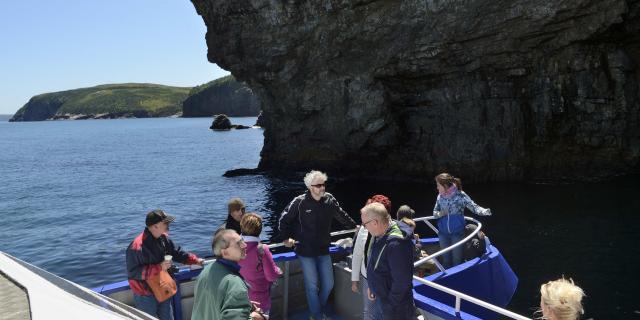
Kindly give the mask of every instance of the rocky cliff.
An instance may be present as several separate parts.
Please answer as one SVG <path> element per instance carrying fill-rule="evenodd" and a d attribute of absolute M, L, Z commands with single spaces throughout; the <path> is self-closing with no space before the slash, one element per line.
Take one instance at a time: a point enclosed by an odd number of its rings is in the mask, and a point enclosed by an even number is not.
<path fill-rule="evenodd" d="M 192 89 L 188 97 L 183 103 L 183 117 L 199 117 L 212 116 L 218 114 L 223 114 L 234 117 L 251 116 L 256 117 L 260 112 L 260 104 L 258 98 L 244 83 L 236 82 L 232 75 L 220 78 Z"/>
<path fill-rule="evenodd" d="M 312 167 L 356 173 L 431 177 L 443 169 L 473 181 L 590 179 L 640 171 L 640 98 L 638 94 L 640 70 L 640 0 L 407 0 L 401 1 L 379 0 L 191 0 L 207 26 L 208 58 L 257 91 L 262 103 L 265 142 L 260 167 L 264 169 L 307 169 Z"/>

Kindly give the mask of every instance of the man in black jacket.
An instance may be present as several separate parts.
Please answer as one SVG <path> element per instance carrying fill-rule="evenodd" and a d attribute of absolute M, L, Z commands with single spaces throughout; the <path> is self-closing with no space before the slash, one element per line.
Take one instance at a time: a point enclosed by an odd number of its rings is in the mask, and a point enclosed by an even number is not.
<path fill-rule="evenodd" d="M 361 210 L 362 224 L 374 237 L 369 246 L 369 262 L 367 266 L 367 280 L 369 287 L 368 295 L 370 300 L 374 301 L 375 318 L 385 320 L 400 320 L 415 319 L 415 309 L 412 291 L 413 263 L 414 245 L 412 241 L 413 234 L 408 234 L 399 227 L 397 223 L 392 221 L 390 216 L 383 205 L 379 203 L 372 203 L 367 205 Z"/>
<path fill-rule="evenodd" d="M 325 193 L 325 184 L 328 176 L 324 173 L 313 170 L 306 174 L 304 181 L 308 191 L 292 200 L 282 213 L 279 223 L 280 234 L 285 239 L 284 244 L 289 248 L 298 240 L 295 250 L 302 268 L 308 305 L 312 318 L 318 320 L 328 313 L 326 306 L 328 298 L 333 286 L 333 273 L 331 259 L 329 252 L 331 224 L 333 217 L 337 218 L 343 225 L 353 228 L 357 225 L 340 206 L 337 200 L 329 193 Z"/>

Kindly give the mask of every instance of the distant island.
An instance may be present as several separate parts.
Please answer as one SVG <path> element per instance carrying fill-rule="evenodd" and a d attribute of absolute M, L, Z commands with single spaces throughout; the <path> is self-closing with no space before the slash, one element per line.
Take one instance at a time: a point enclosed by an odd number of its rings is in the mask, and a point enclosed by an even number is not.
<path fill-rule="evenodd" d="M 238 82 L 230 75 L 196 87 L 177 87 L 154 84 L 141 84 L 135 83 L 99 85 L 93 87 L 41 94 L 33 97 L 21 108 L 17 111 L 9 121 L 75 120 L 92 119 L 137 118 L 179 116 L 184 115 L 188 117 L 207 117 L 215 114 L 224 113 L 230 116 L 257 116 L 260 112 L 259 102 L 250 89 L 243 83 Z M 183 102 L 187 108 L 184 112 Z"/>

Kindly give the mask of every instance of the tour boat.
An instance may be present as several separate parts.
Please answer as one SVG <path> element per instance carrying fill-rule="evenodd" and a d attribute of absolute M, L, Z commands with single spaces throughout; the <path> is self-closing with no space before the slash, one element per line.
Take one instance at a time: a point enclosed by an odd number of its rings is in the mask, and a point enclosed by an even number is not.
<path fill-rule="evenodd" d="M 478 225 L 475 231 L 460 241 L 447 248 L 440 250 L 437 238 L 424 238 L 420 241 L 428 255 L 413 264 L 418 266 L 430 260 L 438 267 L 438 271 L 422 278 L 414 275 L 413 292 L 415 304 L 423 319 L 494 319 L 507 317 L 513 319 L 530 319 L 505 309 L 516 290 L 518 279 L 498 249 L 488 241 L 483 255 L 447 269 L 442 268 L 436 258 L 445 252 L 470 240 L 482 229 L 482 223 L 467 216 L 467 221 Z M 68 319 L 156 319 L 132 307 L 135 302 L 127 280 L 87 289 L 0 251 L 0 291 L 8 297 L 1 302 L 3 315 L 29 314 L 31 319 L 63 318 Z M 284 272 L 272 292 L 272 302 L 271 319 L 297 319 L 308 318 L 302 273 L 294 252 L 273 253 L 274 260 Z M 335 241 L 330 249 L 334 265 L 334 288 L 330 298 L 336 319 L 362 319 L 362 296 L 351 291 L 350 247 L 346 246 L 351 241 Z M 175 320 L 190 319 L 194 297 L 194 284 L 203 267 L 195 266 L 181 266 L 174 275 L 179 286 L 177 294 L 172 298 Z M 355 229 L 331 233 L 334 238 L 352 236 Z M 434 216 L 414 219 L 424 222 L 437 234 L 437 230 L 430 222 Z M 282 249 L 282 244 L 271 244 L 270 249 Z M 205 262 L 211 263 L 213 258 Z"/>

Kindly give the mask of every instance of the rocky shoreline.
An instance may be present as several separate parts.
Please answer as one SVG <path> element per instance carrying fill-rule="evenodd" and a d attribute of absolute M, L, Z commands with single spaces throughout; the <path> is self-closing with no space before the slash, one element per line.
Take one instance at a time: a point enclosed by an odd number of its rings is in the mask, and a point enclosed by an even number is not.
<path fill-rule="evenodd" d="M 14 114 L 10 121 L 76 120 L 162 117 L 180 116 L 185 117 L 209 117 L 217 114 L 224 113 L 230 116 L 258 116 L 260 112 L 260 102 L 251 90 L 243 83 L 237 81 L 231 76 L 226 76 L 196 87 L 174 87 L 155 84 L 111 84 L 43 94 L 32 97 L 27 103 Z"/>
<path fill-rule="evenodd" d="M 46 119 L 46 121 L 59 120 L 86 120 L 93 119 L 91 120 L 108 119 L 115 119 L 138 118 L 149 118 L 151 117 L 148 113 L 142 112 L 137 113 L 111 113 L 89 114 L 57 114 L 50 118 Z M 168 116 L 169 117 L 178 117 L 181 115 L 179 114 Z"/>

